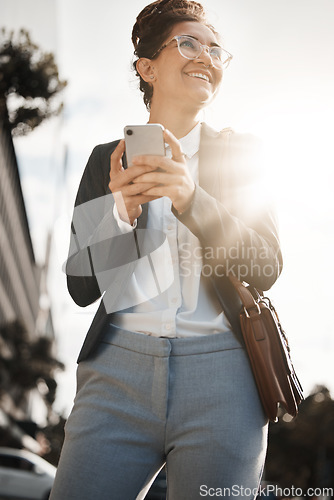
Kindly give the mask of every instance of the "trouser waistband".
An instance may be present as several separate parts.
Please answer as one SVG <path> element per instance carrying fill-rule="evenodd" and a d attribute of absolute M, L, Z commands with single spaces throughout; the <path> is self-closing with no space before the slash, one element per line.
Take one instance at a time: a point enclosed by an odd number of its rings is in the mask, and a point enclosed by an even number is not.
<path fill-rule="evenodd" d="M 109 343 L 127 349 L 144 354 L 161 357 L 170 356 L 179 356 L 192 355 L 240 348 L 242 347 L 232 331 L 222 333 L 192 337 L 173 338 L 157 337 L 130 331 L 108 324 L 103 335 L 102 342 Z"/>

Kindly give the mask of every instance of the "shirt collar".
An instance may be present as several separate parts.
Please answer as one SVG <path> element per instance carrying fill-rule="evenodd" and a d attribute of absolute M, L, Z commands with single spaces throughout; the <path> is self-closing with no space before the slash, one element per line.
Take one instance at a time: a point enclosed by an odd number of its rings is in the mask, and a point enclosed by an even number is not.
<path fill-rule="evenodd" d="M 192 158 L 199 150 L 200 140 L 201 127 L 201 123 L 199 122 L 188 134 L 180 139 L 179 140 L 181 147 L 182 151 L 188 159 Z"/>

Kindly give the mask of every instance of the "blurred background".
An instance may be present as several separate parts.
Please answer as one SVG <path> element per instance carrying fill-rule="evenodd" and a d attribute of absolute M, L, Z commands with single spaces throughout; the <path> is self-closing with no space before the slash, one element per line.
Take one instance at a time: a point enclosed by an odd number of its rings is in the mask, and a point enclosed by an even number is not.
<path fill-rule="evenodd" d="M 114 3 L 106 0 L 0 0 L 0 94 L 0 445 L 26 448 L 56 463 L 61 445 L 63 424 L 71 408 L 75 391 L 76 359 L 97 305 L 80 310 L 69 298 L 62 266 L 66 259 L 71 215 L 77 187 L 90 152 L 95 145 L 122 137 L 125 124 L 146 123 L 148 117 L 131 67 L 132 57 L 131 32 L 136 16 L 148 2 L 141 0 Z M 229 125 L 238 131 L 252 132 L 263 139 L 267 169 L 278 214 L 285 266 L 282 275 L 270 292 L 288 336 L 296 369 L 308 398 L 297 420 L 291 423 L 283 415 L 280 424 L 272 426 L 270 447 L 275 450 L 276 459 L 282 453 L 281 473 L 277 474 L 277 462 L 268 462 L 269 480 L 290 483 L 298 477 L 299 484 L 332 484 L 334 463 L 333 404 L 331 393 L 334 389 L 332 301 L 334 226 L 334 161 L 333 144 L 334 122 L 334 29 L 334 4 L 332 0 L 202 0 L 211 21 L 223 37 L 225 48 L 235 56 L 225 74 L 220 94 L 201 118 L 218 130 Z M 291 452 L 291 446 L 298 451 L 297 457 Z"/>

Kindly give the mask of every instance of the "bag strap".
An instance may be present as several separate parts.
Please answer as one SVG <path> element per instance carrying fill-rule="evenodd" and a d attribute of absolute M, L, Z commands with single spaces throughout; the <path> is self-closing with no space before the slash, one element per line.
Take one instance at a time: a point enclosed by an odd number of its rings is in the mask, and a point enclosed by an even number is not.
<path fill-rule="evenodd" d="M 247 287 L 242 284 L 234 275 L 229 275 L 228 277 L 231 282 L 235 288 L 242 302 L 246 316 L 251 316 L 255 310 L 258 314 L 262 314 L 260 308 L 258 304 L 255 300 L 252 294 Z"/>

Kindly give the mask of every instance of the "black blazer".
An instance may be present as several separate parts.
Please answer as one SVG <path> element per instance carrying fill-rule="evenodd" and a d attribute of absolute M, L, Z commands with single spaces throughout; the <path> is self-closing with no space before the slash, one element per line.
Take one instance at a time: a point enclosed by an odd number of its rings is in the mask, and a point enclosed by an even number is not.
<path fill-rule="evenodd" d="M 210 264 L 211 269 L 220 271 L 211 275 L 211 280 L 224 311 L 236 334 L 240 336 L 239 315 L 241 303 L 226 274 L 233 273 L 243 280 L 261 290 L 268 290 L 276 280 L 282 270 L 282 260 L 275 220 L 265 197 L 259 158 L 259 143 L 252 135 L 235 133 L 229 128 L 219 133 L 202 123 L 199 157 L 199 180 L 190 207 L 181 215 L 172 209 L 175 216 L 195 234 L 202 246 L 204 262 Z M 118 260 L 122 254 L 129 236 L 120 234 L 112 243 L 106 237 L 100 251 L 96 251 L 93 232 L 98 231 L 103 234 L 110 226 L 110 208 L 108 217 L 105 211 L 95 213 L 95 221 L 87 212 L 79 223 L 73 215 L 70 250 L 66 268 L 68 289 L 74 301 L 84 307 L 98 300 L 108 286 L 112 289 L 114 283 L 108 283 L 101 290 L 101 284 L 97 279 L 97 270 L 92 258 L 92 247 L 100 259 Z M 115 141 L 95 147 L 89 159 L 81 180 L 75 203 L 76 210 L 89 205 L 91 201 L 110 194 L 109 185 L 110 155 L 120 141 Z M 78 362 L 87 358 L 100 340 L 104 327 L 111 319 L 102 300 L 88 332 L 78 358 Z M 148 204 L 144 204 L 142 213 L 138 220 L 137 229 L 145 229 L 147 221 Z M 77 229 L 80 225 L 93 234 L 84 241 L 80 240 Z M 119 281 L 115 286 L 120 287 L 119 294 L 123 291 Z"/>

